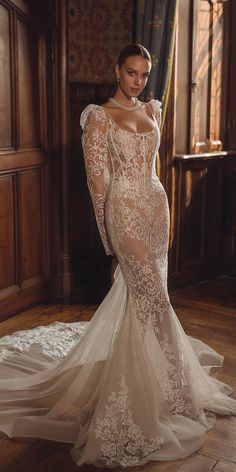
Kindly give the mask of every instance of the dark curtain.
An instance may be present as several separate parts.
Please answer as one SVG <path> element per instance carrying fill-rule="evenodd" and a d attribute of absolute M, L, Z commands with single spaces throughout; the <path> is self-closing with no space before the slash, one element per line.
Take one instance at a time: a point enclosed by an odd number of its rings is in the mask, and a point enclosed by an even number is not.
<path fill-rule="evenodd" d="M 152 69 L 147 86 L 141 98 L 148 100 L 156 98 L 162 102 L 163 116 L 163 124 L 168 99 L 169 89 L 174 52 L 176 19 L 177 9 L 177 0 L 138 0 L 137 5 L 135 28 L 135 42 L 143 44 L 148 49 L 151 54 L 152 60 Z"/>

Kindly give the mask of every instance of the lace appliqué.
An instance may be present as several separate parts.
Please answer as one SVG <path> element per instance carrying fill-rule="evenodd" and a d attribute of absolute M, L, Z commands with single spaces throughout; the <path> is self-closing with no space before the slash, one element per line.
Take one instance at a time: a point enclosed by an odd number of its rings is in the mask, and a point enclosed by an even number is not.
<path fill-rule="evenodd" d="M 124 375 L 121 375 L 120 389 L 117 393 L 113 392 L 110 395 L 105 406 L 106 414 L 104 418 L 96 420 L 95 436 L 101 440 L 101 447 L 103 459 L 108 466 L 112 466 L 119 464 L 122 466 L 132 466 L 137 464 L 148 455 L 161 448 L 163 441 L 161 438 L 154 438 L 146 439 L 142 431 L 140 426 L 136 424 L 130 407 L 130 402 L 128 389 Z"/>
<path fill-rule="evenodd" d="M 77 342 L 88 326 L 88 322 L 64 323 L 58 322 L 48 326 L 43 326 L 33 329 L 20 331 L 8 336 L 5 336 L 0 339 L 0 362 L 2 362 L 9 356 L 15 353 L 20 353 L 29 351 L 32 346 L 38 344 L 41 350 L 47 359 L 63 359 Z"/>
<path fill-rule="evenodd" d="M 160 330 L 160 325 L 168 309 L 170 303 L 168 294 L 165 288 L 165 271 L 158 277 L 154 267 L 150 262 L 150 258 L 147 252 L 144 256 L 142 261 L 131 255 L 124 257 L 126 269 L 126 274 L 129 284 L 131 290 L 132 298 L 136 308 L 137 318 L 144 334 L 148 327 L 152 326 L 156 334 L 159 334 Z"/>
<path fill-rule="evenodd" d="M 191 381 L 191 376 L 190 367 L 176 364 L 180 361 L 181 363 L 181 355 L 180 350 L 177 346 L 178 352 L 174 351 L 167 335 L 165 335 L 163 340 L 159 341 L 167 362 L 168 367 L 167 372 L 161 375 L 162 379 L 163 391 L 164 396 L 171 405 L 171 414 L 179 414 L 190 417 L 193 417 L 192 404 L 192 396 L 190 391 Z"/>
<path fill-rule="evenodd" d="M 207 418 L 212 417 L 212 418 L 216 418 L 216 414 L 213 412 L 209 410 L 200 409 L 198 412 L 198 414 L 196 420 L 197 422 L 207 428 L 209 428 L 209 420 L 208 422 Z"/>
<path fill-rule="evenodd" d="M 104 219 L 104 212 L 105 198 L 102 194 L 94 192 L 92 193 L 92 189 L 90 194 L 93 194 L 93 204 L 97 223 L 102 241 L 107 255 L 111 255 L 114 254 L 110 241 L 108 236 Z"/>

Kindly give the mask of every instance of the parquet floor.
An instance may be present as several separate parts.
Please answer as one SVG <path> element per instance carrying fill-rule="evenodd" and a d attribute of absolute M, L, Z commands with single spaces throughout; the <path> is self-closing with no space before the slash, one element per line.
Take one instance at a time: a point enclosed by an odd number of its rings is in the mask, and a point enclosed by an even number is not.
<path fill-rule="evenodd" d="M 172 292 L 171 297 L 172 303 L 186 332 L 194 337 L 198 337 L 209 344 L 225 356 L 224 369 L 216 374 L 218 378 L 230 384 L 236 389 L 236 279 L 224 278 L 213 280 L 198 284 Z M 0 435 L 0 472 L 62 472 L 94 472 L 103 469 L 97 469 L 91 466 L 83 466 L 79 468 L 74 465 L 70 456 L 71 446 L 42 440 L 8 439 L 4 435 Z M 214 428 L 207 433 L 205 444 L 201 450 L 184 460 L 165 463 L 152 462 L 143 467 L 125 469 L 134 472 L 140 471 L 145 472 L 236 472 L 236 417 L 219 417 Z M 86 320 L 90 319 L 96 309 L 96 305 L 74 303 L 70 305 L 44 305 L 38 306 L 0 323 L 0 335 L 9 334 L 20 329 L 26 329 L 41 325 L 46 325 L 55 321 L 67 321 Z M 122 469 L 115 469 L 116 472 Z"/>

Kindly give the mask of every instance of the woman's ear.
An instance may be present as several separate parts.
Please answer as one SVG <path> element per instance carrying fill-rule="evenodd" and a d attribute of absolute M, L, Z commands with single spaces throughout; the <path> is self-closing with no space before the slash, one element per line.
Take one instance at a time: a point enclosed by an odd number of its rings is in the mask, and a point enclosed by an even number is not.
<path fill-rule="evenodd" d="M 120 68 L 118 64 L 115 65 L 115 69 L 116 79 L 118 83 L 120 79 L 119 72 Z"/>

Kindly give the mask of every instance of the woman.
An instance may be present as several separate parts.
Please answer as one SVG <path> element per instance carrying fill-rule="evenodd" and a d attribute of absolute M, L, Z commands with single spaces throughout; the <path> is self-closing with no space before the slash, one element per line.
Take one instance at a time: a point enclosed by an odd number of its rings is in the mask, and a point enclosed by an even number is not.
<path fill-rule="evenodd" d="M 50 347 L 46 355 L 43 340 L 51 328 L 45 328 L 40 341 L 30 342 L 28 348 L 11 356 L 7 354 L 1 370 L 7 378 L 0 385 L 0 428 L 10 436 L 33 436 L 74 443 L 72 454 L 77 464 L 90 463 L 103 467 L 142 465 L 151 460 L 171 460 L 185 457 L 202 446 L 205 432 L 214 424 L 214 414 L 236 414 L 236 401 L 227 396 L 231 391 L 230 387 L 208 376 L 210 366 L 222 365 L 222 357 L 203 343 L 185 335 L 171 306 L 167 290 L 167 261 L 169 218 L 167 197 L 155 171 L 155 161 L 160 139 L 161 104 L 157 99 L 146 104 L 138 101 L 137 97 L 146 85 L 151 67 L 151 56 L 142 45 L 129 45 L 121 52 L 116 69 L 118 86 L 115 95 L 103 106 L 89 105 L 81 115 L 82 137 L 88 183 L 102 240 L 107 254 L 116 256 L 118 260 L 113 286 L 77 342 L 61 360 Z M 2 346 L 15 346 L 24 332 L 2 342 Z M 52 326 L 60 333 L 60 339 L 69 334 L 69 325 Z M 33 339 L 34 330 L 28 333 L 28 338 Z M 11 371 L 17 379 L 10 380 Z"/>

